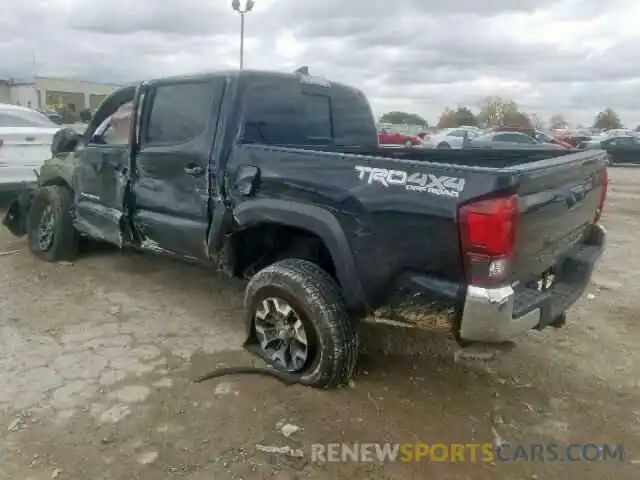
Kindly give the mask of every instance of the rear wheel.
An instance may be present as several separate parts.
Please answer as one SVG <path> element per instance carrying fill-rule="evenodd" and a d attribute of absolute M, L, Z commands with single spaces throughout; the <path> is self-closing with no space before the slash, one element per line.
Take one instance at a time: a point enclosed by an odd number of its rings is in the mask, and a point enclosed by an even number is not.
<path fill-rule="evenodd" d="M 413 147 L 413 142 L 410 140 L 406 140 L 404 143 L 404 147 L 406 148 L 410 148 Z"/>
<path fill-rule="evenodd" d="M 340 293 L 338 286 L 328 273 L 313 263 L 298 259 L 287 259 L 275 263 L 258 272 L 250 281 L 245 292 L 245 307 L 251 323 L 251 337 L 259 355 L 277 369 L 296 376 L 300 383 L 317 388 L 334 388 L 347 383 L 353 374 L 358 354 L 358 336 Z"/>
<path fill-rule="evenodd" d="M 78 236 L 73 226 L 71 213 L 72 203 L 72 194 L 67 188 L 56 186 L 49 186 L 40 188 L 34 199 L 29 213 L 28 224 L 28 244 L 32 253 L 40 259 L 51 262 L 72 260 L 76 258 L 78 247 Z"/>
<path fill-rule="evenodd" d="M 449 144 L 445 142 L 442 142 L 436 146 L 438 147 L 436 148 L 441 149 L 449 149 L 451 148 Z"/>

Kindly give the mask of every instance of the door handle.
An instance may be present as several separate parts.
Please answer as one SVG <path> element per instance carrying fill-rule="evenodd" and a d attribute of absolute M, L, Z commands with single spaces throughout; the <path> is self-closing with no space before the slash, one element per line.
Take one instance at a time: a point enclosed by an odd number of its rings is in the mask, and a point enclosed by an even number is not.
<path fill-rule="evenodd" d="M 25 141 L 29 141 L 30 142 L 35 141 L 35 137 L 33 136 L 27 136 L 26 138 L 25 136 Z"/>
<path fill-rule="evenodd" d="M 249 196 L 253 194 L 259 182 L 260 174 L 260 170 L 258 167 L 251 165 L 241 165 L 237 171 L 234 185 L 238 192 L 243 196 Z"/>
<path fill-rule="evenodd" d="M 184 172 L 189 175 L 195 176 L 199 176 L 203 174 L 204 174 L 204 168 L 199 165 L 195 165 L 191 164 L 193 165 L 189 165 L 184 168 Z"/>

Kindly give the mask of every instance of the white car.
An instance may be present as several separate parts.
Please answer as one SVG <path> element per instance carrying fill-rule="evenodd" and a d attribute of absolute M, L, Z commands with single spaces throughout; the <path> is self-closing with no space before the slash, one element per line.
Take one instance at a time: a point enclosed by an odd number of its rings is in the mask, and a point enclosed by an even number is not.
<path fill-rule="evenodd" d="M 53 136 L 61 127 L 52 122 L 47 116 L 29 108 L 5 104 L 0 104 L 0 191 L 7 191 L 16 190 L 23 182 L 33 182 L 37 180 L 35 172 L 51 154 L 51 147 Z"/>
<path fill-rule="evenodd" d="M 449 128 L 430 136 L 424 140 L 424 146 L 428 148 L 447 149 L 461 149 L 463 146 L 463 141 L 466 135 L 470 139 L 472 139 L 479 135 L 480 130 L 466 127 L 462 127 L 458 128 Z"/>

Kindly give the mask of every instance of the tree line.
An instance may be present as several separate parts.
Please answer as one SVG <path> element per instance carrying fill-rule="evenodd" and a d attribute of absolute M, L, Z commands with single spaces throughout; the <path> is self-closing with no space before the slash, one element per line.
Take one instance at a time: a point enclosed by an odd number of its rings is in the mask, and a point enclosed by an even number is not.
<path fill-rule="evenodd" d="M 565 128 L 569 126 L 563 114 L 553 114 L 546 124 L 536 113 L 529 114 L 523 111 L 515 101 L 495 96 L 483 98 L 476 113 L 466 106 L 459 107 L 455 109 L 447 108 L 441 113 L 437 123 L 437 128 L 450 128 L 462 126 L 469 126 L 488 127 L 506 125 L 542 129 L 547 126 L 552 129 Z M 380 123 L 401 124 L 407 124 L 428 127 L 428 122 L 417 114 L 398 111 L 393 111 L 384 114 L 380 119 Z M 622 128 L 622 123 L 617 113 L 610 107 L 596 114 L 593 124 L 593 128 L 602 129 L 613 129 Z"/>

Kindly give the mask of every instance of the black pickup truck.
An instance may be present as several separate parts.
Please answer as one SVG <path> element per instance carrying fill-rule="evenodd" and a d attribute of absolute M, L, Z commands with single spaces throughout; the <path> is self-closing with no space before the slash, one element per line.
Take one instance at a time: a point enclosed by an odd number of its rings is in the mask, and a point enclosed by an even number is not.
<path fill-rule="evenodd" d="M 359 90 L 304 73 L 285 74 L 244 70 L 149 81 L 117 91 L 102 104 L 82 137 L 56 138 L 53 157 L 40 169 L 38 185 L 24 191 L 11 207 L 3 223 L 17 235 L 27 234 L 30 251 L 46 261 L 72 260 L 83 237 L 200 263 L 249 280 L 245 293 L 247 344 L 264 359 L 309 385 L 328 388 L 346 383 L 354 371 L 359 345 L 357 320 L 380 308 L 396 304 L 398 309 L 440 306 L 451 316 L 452 333 L 462 345 L 477 342 L 504 342 L 526 331 L 564 324 L 564 313 L 583 293 L 605 244 L 605 230 L 599 223 L 607 188 L 606 154 L 602 151 L 472 150 L 383 149 L 378 146 L 376 126 L 369 102 Z M 124 105 L 130 105 L 131 121 L 122 142 L 110 138 L 110 118 Z"/>

